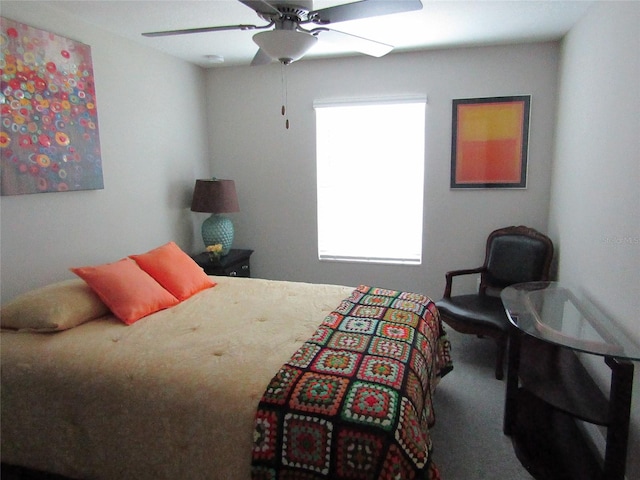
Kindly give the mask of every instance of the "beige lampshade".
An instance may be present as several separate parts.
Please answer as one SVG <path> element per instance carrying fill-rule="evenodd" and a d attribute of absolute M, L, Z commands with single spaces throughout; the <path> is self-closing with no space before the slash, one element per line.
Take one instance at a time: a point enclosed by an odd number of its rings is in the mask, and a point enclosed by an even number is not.
<path fill-rule="evenodd" d="M 232 213 L 240 211 L 234 181 L 221 179 L 198 179 L 196 182 L 191 205 L 191 211 L 211 213 Z"/>

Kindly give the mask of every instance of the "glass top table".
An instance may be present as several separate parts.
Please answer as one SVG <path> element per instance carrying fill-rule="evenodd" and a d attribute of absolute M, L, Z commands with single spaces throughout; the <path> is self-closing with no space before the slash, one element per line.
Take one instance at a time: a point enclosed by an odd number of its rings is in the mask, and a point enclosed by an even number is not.
<path fill-rule="evenodd" d="M 533 282 L 513 285 L 502 290 L 501 298 L 510 322 L 522 332 L 544 341 L 586 353 L 622 359 L 640 361 L 640 347 L 635 343 L 608 317 L 586 298 L 578 295 L 569 287 L 557 282 Z"/>

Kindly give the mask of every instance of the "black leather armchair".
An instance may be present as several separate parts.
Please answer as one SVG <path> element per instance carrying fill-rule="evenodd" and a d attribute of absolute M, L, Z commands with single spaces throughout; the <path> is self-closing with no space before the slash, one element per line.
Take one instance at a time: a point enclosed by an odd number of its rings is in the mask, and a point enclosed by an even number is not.
<path fill-rule="evenodd" d="M 498 293 L 504 288 L 517 283 L 548 280 L 550 266 L 553 255 L 553 243 L 547 236 L 531 228 L 524 226 L 512 226 L 492 231 L 487 240 L 484 264 L 476 268 L 451 271 L 446 273 L 446 284 L 443 298 L 436 303 L 443 321 L 459 332 L 491 337 L 497 342 L 497 355 L 495 373 L 497 379 L 503 379 L 503 366 L 508 334 L 508 320 Z M 478 294 L 452 296 L 453 277 L 470 274 L 481 274 Z"/>

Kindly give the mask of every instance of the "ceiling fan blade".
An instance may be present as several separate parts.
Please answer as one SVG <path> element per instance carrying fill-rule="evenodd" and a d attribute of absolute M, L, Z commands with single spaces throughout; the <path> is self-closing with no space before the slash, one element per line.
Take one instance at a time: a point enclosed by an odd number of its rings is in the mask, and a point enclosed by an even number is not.
<path fill-rule="evenodd" d="M 309 16 L 314 23 L 322 25 L 358 19 L 404 12 L 419 10 L 423 7 L 420 0 L 362 0 L 357 2 L 339 5 L 310 12 Z"/>
<path fill-rule="evenodd" d="M 315 34 L 318 33 L 323 41 L 327 40 L 340 46 L 353 51 L 376 57 L 381 57 L 393 50 L 393 46 L 336 30 L 324 28 L 318 28 L 310 31 Z"/>
<path fill-rule="evenodd" d="M 238 25 L 218 26 L 195 28 L 175 30 L 142 33 L 143 36 L 148 37 L 168 36 L 175 35 L 199 33 L 230 30 L 251 30 L 265 28 L 271 26 L 272 24 L 263 26 L 249 25 Z"/>
<path fill-rule="evenodd" d="M 272 5 L 266 1 L 262 0 L 238 0 L 242 3 L 255 11 L 259 14 L 280 14 L 277 8 Z"/>
<path fill-rule="evenodd" d="M 265 65 L 270 63 L 274 60 L 264 51 L 265 50 L 259 49 L 253 59 L 251 63 L 251 66 L 256 66 Z"/>

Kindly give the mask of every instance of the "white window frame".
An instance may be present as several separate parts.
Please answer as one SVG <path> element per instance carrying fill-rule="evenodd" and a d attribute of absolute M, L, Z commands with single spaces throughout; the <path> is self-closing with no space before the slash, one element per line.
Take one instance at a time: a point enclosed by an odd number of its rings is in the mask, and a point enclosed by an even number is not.
<path fill-rule="evenodd" d="M 426 98 L 414 96 L 341 102 L 315 102 L 316 126 L 318 259 L 322 261 L 334 261 L 418 265 L 422 263 L 425 144 Z M 382 112 L 394 106 L 407 106 L 403 115 L 397 119 L 383 118 L 374 119 L 372 107 Z M 370 113 L 363 120 L 339 123 L 350 117 L 352 109 Z M 367 169 L 367 162 L 376 157 L 376 162 L 387 161 L 384 168 Z M 351 245 L 343 245 L 338 238 L 355 238 Z M 365 181 L 371 188 L 359 190 L 355 187 Z M 400 237 L 401 231 L 409 229 L 411 236 Z M 340 114 L 340 118 L 328 119 L 332 113 Z M 331 202 L 330 198 L 339 198 L 345 203 Z M 407 220 L 398 215 L 399 211 L 405 212 Z M 362 126 L 362 130 L 350 128 L 355 124 Z M 344 159 L 356 160 L 345 164 Z"/>

